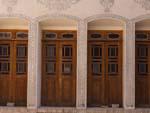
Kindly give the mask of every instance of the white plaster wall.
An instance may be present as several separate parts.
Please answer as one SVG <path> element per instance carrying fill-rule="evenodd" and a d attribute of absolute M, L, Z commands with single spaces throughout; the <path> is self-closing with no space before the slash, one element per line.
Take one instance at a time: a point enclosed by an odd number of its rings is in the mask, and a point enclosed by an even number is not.
<path fill-rule="evenodd" d="M 87 64 L 87 59 L 84 58 L 87 54 L 87 23 L 89 25 L 88 29 L 101 29 L 106 30 L 111 29 L 122 30 L 126 31 L 124 37 L 124 55 L 129 55 L 123 57 L 125 58 L 124 62 L 124 66 L 125 68 L 124 75 L 127 74 L 126 78 L 124 79 L 127 84 L 124 84 L 124 95 L 125 93 L 124 100 L 124 108 L 134 108 L 134 73 L 128 73 L 134 70 L 134 66 L 135 66 L 133 62 L 135 57 L 134 52 L 134 28 L 132 24 L 140 20 L 145 19 L 150 17 L 150 15 L 144 16 L 141 15 L 149 14 L 150 10 L 146 10 L 142 8 L 141 4 L 136 3 L 135 0 L 114 0 L 115 2 L 112 8 L 110 8 L 110 12 L 104 12 L 104 7 L 100 4 L 99 0 L 81 0 L 77 3 L 73 5 L 69 8 L 65 10 L 55 11 L 56 10 L 46 8 L 44 5 L 38 3 L 37 0 L 16 0 L 19 2 L 12 6 L 6 5 L 1 1 L 6 1 L 10 2 L 15 0 L 0 0 L 0 8 L 1 6 L 0 14 L 0 18 L 4 20 L 0 24 L 0 28 L 19 28 L 26 29 L 30 24 L 29 35 L 29 53 L 33 53 L 29 57 L 30 65 L 29 69 L 28 88 L 28 108 L 36 108 L 40 106 L 40 79 L 41 73 L 40 69 L 41 69 L 40 61 L 41 57 L 40 52 L 41 42 L 40 28 L 43 29 L 77 29 L 78 33 L 78 56 L 81 58 L 78 58 L 78 65 L 83 68 L 78 68 L 78 81 L 77 86 L 78 90 L 77 95 L 77 108 L 86 108 L 86 90 L 87 84 L 86 86 Z M 92 23 L 93 20 L 97 20 L 100 19 L 112 19 L 119 20 L 124 22 L 124 24 L 117 24 L 112 21 L 108 22 Z M 58 21 L 54 19 L 59 18 L 64 17 L 74 20 L 78 23 L 66 21 L 69 23 L 62 22 L 59 20 L 60 23 L 57 25 Z M 25 18 L 29 21 L 27 23 L 23 21 L 18 20 L 11 22 L 12 17 Z M 137 28 L 142 29 L 143 24 L 137 23 Z M 41 22 L 50 18 L 56 21 L 49 20 L 48 22 Z M 4 17 L 10 18 L 9 22 L 6 18 L 6 22 Z M 133 23 L 128 20 L 133 18 Z M 8 7 L 10 7 L 13 9 L 8 11 Z M 135 18 L 141 16 L 143 18 Z M 106 23 L 108 24 L 106 27 Z M 99 26 L 96 25 L 99 24 Z M 144 26 L 145 27 L 146 23 Z M 126 29 L 125 27 L 126 24 Z"/>
<path fill-rule="evenodd" d="M 50 14 L 63 14 L 70 15 L 84 19 L 91 16 L 99 14 L 105 14 L 103 6 L 100 4 L 99 0 L 81 0 L 77 3 L 73 5 L 65 10 L 57 11 L 50 9 L 52 10 L 50 10 L 43 5 L 42 5 L 35 0 L 18 0 L 17 4 L 13 6 L 13 14 L 22 14 L 32 18 L 35 18 L 43 15 Z M 150 13 L 150 10 L 146 10 L 139 4 L 134 1 L 136 0 L 115 0 L 113 7 L 111 9 L 110 14 L 114 14 L 119 15 L 126 18 L 131 19 L 139 16 L 142 15 Z M 4 0 L 1 0 L 0 3 L 1 11 L 0 9 L 0 14 L 8 14 L 6 5 L 1 2 Z"/>

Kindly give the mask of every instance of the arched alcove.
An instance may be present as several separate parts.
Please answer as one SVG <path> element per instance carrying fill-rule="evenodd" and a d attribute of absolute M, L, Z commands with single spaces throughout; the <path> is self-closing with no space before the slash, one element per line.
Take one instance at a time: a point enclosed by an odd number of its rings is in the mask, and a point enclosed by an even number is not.
<path fill-rule="evenodd" d="M 0 97 L 1 97 L 0 101 L 0 105 L 3 106 L 26 106 L 27 104 L 27 88 L 28 68 L 28 38 L 29 22 L 26 18 L 20 17 L 0 17 Z"/>
<path fill-rule="evenodd" d="M 149 71 L 150 65 L 150 61 L 149 63 L 150 57 L 150 53 L 149 55 L 150 49 L 150 40 L 149 36 L 150 32 L 150 19 L 146 18 L 144 18 L 135 22 L 135 103 L 136 107 L 149 107 L 150 105 L 150 87 L 149 81 L 150 82 L 149 74 L 150 70 Z"/>
<path fill-rule="evenodd" d="M 77 72 L 76 74 L 77 68 L 77 24 L 78 24 L 76 20 L 71 19 L 63 17 L 56 17 L 58 18 L 47 19 L 42 21 L 41 20 L 39 24 L 41 32 L 42 52 L 42 67 L 41 69 L 42 73 L 41 82 L 42 80 L 41 87 L 41 105 L 44 106 L 57 106 L 72 107 L 76 106 L 76 78 Z"/>
<path fill-rule="evenodd" d="M 89 21 L 88 26 L 88 70 L 88 78 L 87 84 L 88 100 L 87 105 L 90 107 L 122 107 L 123 105 L 123 54 L 123 40 L 125 32 L 125 25 L 126 25 L 125 21 L 109 17 L 101 17 L 100 19 L 96 18 L 95 20 Z"/>

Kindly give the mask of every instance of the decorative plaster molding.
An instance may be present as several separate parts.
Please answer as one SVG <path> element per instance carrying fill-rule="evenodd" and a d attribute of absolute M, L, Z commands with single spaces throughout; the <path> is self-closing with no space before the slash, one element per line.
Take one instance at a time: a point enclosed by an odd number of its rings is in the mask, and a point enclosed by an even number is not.
<path fill-rule="evenodd" d="M 17 5 L 18 1 L 18 0 L 2 0 L 2 4 L 3 4 L 7 7 L 7 11 L 8 13 L 12 13 L 13 11 L 13 7 L 14 7 Z"/>
<path fill-rule="evenodd" d="M 134 0 L 134 1 L 142 6 L 142 8 L 144 8 L 146 10 L 150 10 L 150 0 Z"/>
<path fill-rule="evenodd" d="M 110 12 L 110 10 L 113 6 L 114 4 L 114 0 L 100 0 L 100 4 L 104 7 L 104 12 Z"/>
<path fill-rule="evenodd" d="M 51 10 L 59 11 L 64 10 L 69 8 L 74 4 L 75 4 L 81 0 L 37 0 L 37 2 L 43 5 L 47 8 Z"/>

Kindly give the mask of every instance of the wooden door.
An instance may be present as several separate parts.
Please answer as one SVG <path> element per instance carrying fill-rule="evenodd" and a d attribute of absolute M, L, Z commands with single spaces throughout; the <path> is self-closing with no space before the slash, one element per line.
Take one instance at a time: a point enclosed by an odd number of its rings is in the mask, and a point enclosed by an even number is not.
<path fill-rule="evenodd" d="M 135 95 L 136 102 L 135 100 L 136 104 L 136 107 L 150 107 L 150 73 L 149 75 L 150 71 L 150 67 L 149 69 L 150 65 L 150 38 L 148 37 L 150 32 L 148 31 L 137 31 L 136 34 L 136 58 L 135 56 L 136 62 L 136 68 L 135 73 L 136 71 L 135 84 L 136 88 L 135 93 L 136 97 Z"/>
<path fill-rule="evenodd" d="M 27 31 L 19 30 L 2 30 L 0 33 L 0 81 L 1 79 L 0 88 L 0 105 L 4 105 L 5 106 L 9 103 L 14 103 L 15 106 L 24 106 L 26 105 L 27 97 L 27 40 L 28 36 Z"/>
<path fill-rule="evenodd" d="M 88 44 L 88 106 L 91 107 L 97 107 L 108 106 L 112 106 L 112 104 L 119 104 L 119 106 L 122 106 L 122 59 L 122 45 L 121 43 L 122 35 L 121 31 L 89 31 L 89 34 L 88 39 L 89 37 Z"/>
<path fill-rule="evenodd" d="M 76 32 L 74 31 L 44 31 L 43 34 L 43 39 L 42 54 L 43 52 L 42 61 L 43 61 L 42 64 L 43 69 L 42 70 L 42 93 L 41 91 L 42 97 L 42 105 L 45 106 L 75 106 L 76 94 Z"/>

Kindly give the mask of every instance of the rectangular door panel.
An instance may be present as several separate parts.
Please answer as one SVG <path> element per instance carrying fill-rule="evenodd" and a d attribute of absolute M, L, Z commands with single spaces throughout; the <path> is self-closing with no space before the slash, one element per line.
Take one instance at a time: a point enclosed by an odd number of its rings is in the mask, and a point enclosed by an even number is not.
<path fill-rule="evenodd" d="M 15 88 L 15 105 L 18 106 L 26 106 L 27 102 L 27 80 L 26 79 L 18 78 L 15 80 L 16 87 Z"/>
<path fill-rule="evenodd" d="M 103 79 L 98 78 L 100 79 L 95 78 L 97 79 L 93 79 L 92 82 L 91 97 L 92 104 L 89 106 L 93 107 L 91 106 L 98 106 L 96 107 L 100 106 L 99 107 L 104 105 L 105 103 L 104 102 L 104 98 L 105 96 L 103 90 L 104 92 L 104 83 Z"/>
<path fill-rule="evenodd" d="M 8 75 L 5 76 L 4 74 L 5 77 L 1 77 L 0 78 L 0 105 L 2 106 L 6 106 L 8 101 L 10 100 L 9 96 L 10 98 L 10 92 L 9 94 L 10 90 L 10 86 L 9 88 L 10 85 L 9 82 L 10 84 L 9 80 L 10 81 L 9 77 L 6 77 Z"/>
<path fill-rule="evenodd" d="M 70 78 L 66 79 L 68 78 L 64 78 L 62 81 L 62 88 L 61 86 L 62 92 L 62 96 L 61 94 L 62 100 L 61 99 L 62 103 L 61 101 L 62 105 L 67 106 L 74 106 L 75 104 L 75 100 L 76 102 L 75 97 L 75 92 L 73 86 L 74 88 L 73 82 L 74 84 L 73 80 L 70 80 Z"/>
<path fill-rule="evenodd" d="M 56 80 L 51 78 L 51 79 L 48 79 L 45 81 L 46 82 L 46 86 L 45 89 L 49 89 L 49 90 L 47 90 L 47 92 L 45 92 L 45 97 L 47 97 L 47 98 L 44 98 L 45 101 L 48 101 L 48 103 L 46 103 L 46 105 L 57 106 L 56 89 L 57 87 L 56 87 Z M 46 99 L 46 100 L 45 99 Z"/>
<path fill-rule="evenodd" d="M 137 33 L 136 36 L 136 53 L 135 60 L 136 58 L 136 63 L 135 68 L 136 66 L 135 74 L 136 72 L 135 79 L 135 101 L 136 107 L 149 107 L 150 105 L 150 82 L 149 84 L 150 79 L 149 75 L 150 71 L 150 50 L 149 41 L 147 41 L 147 33 L 145 32 L 141 32 L 143 33 Z"/>
<path fill-rule="evenodd" d="M 75 106 L 76 102 L 76 81 L 75 83 L 76 75 L 76 56 L 75 58 L 76 54 L 76 41 L 75 43 L 71 41 L 66 41 L 68 42 L 62 42 L 61 44 L 61 48 L 62 48 L 60 53 L 62 58 L 61 59 L 61 72 L 60 74 L 62 94 L 61 95 L 62 98 L 61 103 L 63 103 L 63 105 L 68 106 Z"/>
<path fill-rule="evenodd" d="M 27 43 L 29 42 L 25 41 L 16 41 L 14 45 L 14 48 L 17 48 L 15 49 L 15 53 L 14 57 L 16 58 L 14 65 L 13 63 L 14 67 L 14 74 L 15 76 L 13 77 L 14 79 L 15 84 L 14 82 L 15 89 L 14 89 L 15 91 L 15 105 L 18 106 L 26 106 L 27 102 L 27 67 L 28 63 L 27 65 L 28 48 L 28 44 Z"/>
<path fill-rule="evenodd" d="M 114 77 L 116 78 L 112 77 L 109 77 L 107 82 L 108 86 L 108 91 L 107 89 L 108 93 L 107 92 L 108 96 L 108 105 L 111 106 L 113 105 L 111 104 L 119 104 L 120 108 L 122 105 L 122 85 L 121 81 L 119 77 Z"/>
<path fill-rule="evenodd" d="M 49 106 L 58 106 L 59 102 L 58 94 L 57 93 L 59 89 L 58 88 L 58 80 L 57 82 L 58 74 L 58 67 L 57 69 L 58 63 L 55 61 L 59 59 L 57 59 L 58 54 L 57 52 L 58 46 L 57 48 L 57 43 L 53 41 L 54 42 L 43 42 L 43 51 L 42 49 L 43 57 L 43 64 L 42 68 L 43 67 L 42 84 L 42 105 Z"/>
<path fill-rule="evenodd" d="M 105 98 L 104 89 L 105 89 L 104 82 L 105 78 L 104 77 L 104 43 L 98 42 L 89 42 L 88 53 L 88 65 L 89 63 L 88 68 L 88 106 L 92 107 L 97 106 L 97 107 L 99 106 L 103 106 L 105 101 L 105 100 L 104 96 Z"/>
<path fill-rule="evenodd" d="M 106 44 L 105 42 L 106 58 L 106 84 L 105 82 L 106 87 L 105 91 L 107 96 L 107 101 L 109 106 L 112 106 L 112 104 L 119 104 L 120 108 L 122 105 L 122 70 L 121 72 L 122 68 L 121 69 L 122 61 L 122 55 L 121 48 L 122 48 L 119 42 L 107 42 Z"/>
<path fill-rule="evenodd" d="M 6 106 L 8 104 L 6 103 L 11 101 L 11 96 L 10 98 L 11 94 L 10 96 L 11 90 L 10 88 L 11 84 L 12 68 L 11 64 L 12 58 L 12 50 L 11 52 L 12 44 L 8 41 L 1 41 L 0 46 L 0 98 L 1 102 L 0 100 L 0 105 Z"/>
<path fill-rule="evenodd" d="M 145 76 L 144 77 L 140 77 L 136 78 L 136 89 L 135 92 L 136 96 L 135 100 L 136 98 L 136 103 L 137 107 L 142 107 L 140 106 L 146 107 L 147 106 L 148 108 L 149 101 L 148 97 L 149 99 L 149 89 L 148 91 L 149 87 L 149 78 Z"/>

